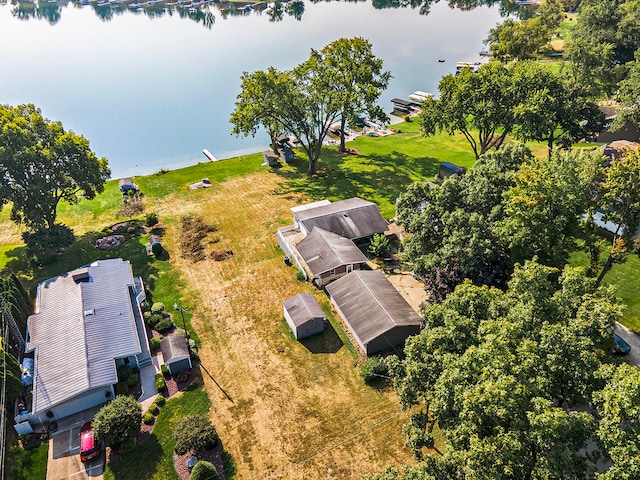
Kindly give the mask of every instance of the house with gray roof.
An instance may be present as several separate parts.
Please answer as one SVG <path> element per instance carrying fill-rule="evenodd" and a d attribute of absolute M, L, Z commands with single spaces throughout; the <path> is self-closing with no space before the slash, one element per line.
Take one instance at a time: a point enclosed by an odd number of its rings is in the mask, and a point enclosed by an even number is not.
<path fill-rule="evenodd" d="M 315 226 L 355 241 L 362 239 L 367 239 L 377 233 L 384 233 L 389 226 L 382 216 L 376 204 L 356 197 L 310 208 L 293 211 L 294 219 L 294 226 L 300 229 L 305 236 L 310 233 Z"/>
<path fill-rule="evenodd" d="M 301 339 L 324 331 L 326 318 L 325 314 L 313 295 L 309 294 L 298 294 L 286 300 L 283 304 L 283 310 L 284 316 L 296 339 Z"/>
<path fill-rule="evenodd" d="M 62 275 L 46 280 L 38 285 L 35 306 L 35 313 L 28 318 L 26 353 L 33 356 L 34 366 L 32 390 L 26 399 L 26 408 L 15 418 L 16 423 L 27 422 L 32 425 L 56 420 L 104 403 L 115 396 L 114 386 L 118 381 L 117 368 L 124 364 L 140 367 L 151 363 L 151 356 L 140 306 L 145 297 L 144 287 L 140 278 L 134 278 L 129 261 L 117 258 L 97 261 Z"/>
<path fill-rule="evenodd" d="M 326 286 L 332 304 L 344 322 L 353 339 L 366 355 L 368 355 L 403 344 L 408 337 L 419 333 L 422 326 L 422 319 L 400 294 L 381 271 L 354 271 Z"/>
<path fill-rule="evenodd" d="M 359 270 L 367 262 L 367 258 L 357 246 L 349 239 L 323 229 L 319 227 L 314 227 L 310 234 L 303 239 L 295 246 L 302 259 L 310 281 L 316 285 L 321 287 L 341 277 L 354 270 Z"/>

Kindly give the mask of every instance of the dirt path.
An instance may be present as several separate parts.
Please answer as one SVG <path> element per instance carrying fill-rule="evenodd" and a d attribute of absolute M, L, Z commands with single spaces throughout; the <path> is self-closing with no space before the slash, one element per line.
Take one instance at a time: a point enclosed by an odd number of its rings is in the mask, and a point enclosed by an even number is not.
<path fill-rule="evenodd" d="M 396 396 L 390 389 L 379 391 L 363 385 L 355 365 L 357 357 L 340 344 L 324 353 L 313 353 L 301 343 L 293 340 L 283 319 L 282 302 L 298 292 L 314 293 L 326 310 L 329 304 L 326 296 L 309 285 L 295 280 L 295 270 L 285 266 L 275 236 L 277 227 L 288 224 L 291 218 L 290 207 L 303 202 L 299 198 L 277 196 L 278 178 L 260 174 L 232 180 L 215 188 L 197 191 L 185 201 L 171 197 L 155 207 L 156 211 L 169 212 L 175 217 L 185 213 L 197 213 L 218 227 L 219 241 L 209 249 L 233 249 L 234 258 L 221 262 L 210 260 L 192 264 L 180 258 L 178 246 L 170 241 L 179 233 L 168 226 L 166 238 L 172 260 L 202 303 L 193 320 L 204 345 L 200 352 L 203 364 L 224 392 L 205 375 L 205 382 L 213 403 L 211 418 L 236 465 L 236 478 L 355 479 L 368 472 L 378 471 L 390 464 L 412 463 L 401 429 L 406 414 L 400 413 Z"/>

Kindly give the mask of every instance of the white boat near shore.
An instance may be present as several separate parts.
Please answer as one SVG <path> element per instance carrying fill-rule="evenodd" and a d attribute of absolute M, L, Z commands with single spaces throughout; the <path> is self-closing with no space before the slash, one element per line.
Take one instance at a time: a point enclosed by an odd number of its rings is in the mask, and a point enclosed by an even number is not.
<path fill-rule="evenodd" d="M 206 148 L 202 150 L 202 152 L 210 161 L 215 162 L 219 160 Z"/>

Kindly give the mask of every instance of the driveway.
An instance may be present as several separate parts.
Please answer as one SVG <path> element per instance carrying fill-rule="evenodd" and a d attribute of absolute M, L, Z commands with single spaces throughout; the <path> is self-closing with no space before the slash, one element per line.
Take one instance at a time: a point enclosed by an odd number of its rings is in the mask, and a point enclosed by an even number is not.
<path fill-rule="evenodd" d="M 626 362 L 637 367 L 640 367 L 640 337 L 632 331 L 620 323 L 616 323 L 615 332 L 628 343 L 631 347 L 629 354 L 624 357 Z"/>
<path fill-rule="evenodd" d="M 90 410 L 72 416 L 59 421 L 58 430 L 50 435 L 50 441 L 47 468 L 47 480 L 64 480 L 68 479 L 79 480 L 84 479 L 103 480 L 104 452 L 97 458 L 83 464 L 80 459 L 79 435 L 81 424 L 92 419 L 97 410 Z"/>

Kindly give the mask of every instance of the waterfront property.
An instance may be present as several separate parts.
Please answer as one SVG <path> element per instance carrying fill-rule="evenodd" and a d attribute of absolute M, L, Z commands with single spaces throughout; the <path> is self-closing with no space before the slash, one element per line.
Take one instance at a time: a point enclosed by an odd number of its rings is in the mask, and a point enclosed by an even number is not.
<path fill-rule="evenodd" d="M 16 428 L 26 429 L 57 420 L 106 402 L 115 396 L 114 386 L 118 381 L 117 368 L 123 365 L 142 367 L 151 363 L 151 355 L 139 304 L 146 298 L 141 278 L 133 278 L 130 262 L 117 258 L 98 261 L 40 283 L 37 288 L 35 313 L 27 320 L 27 356 L 34 359 L 32 383 L 25 391 L 17 403 L 20 407 L 15 416 Z"/>

